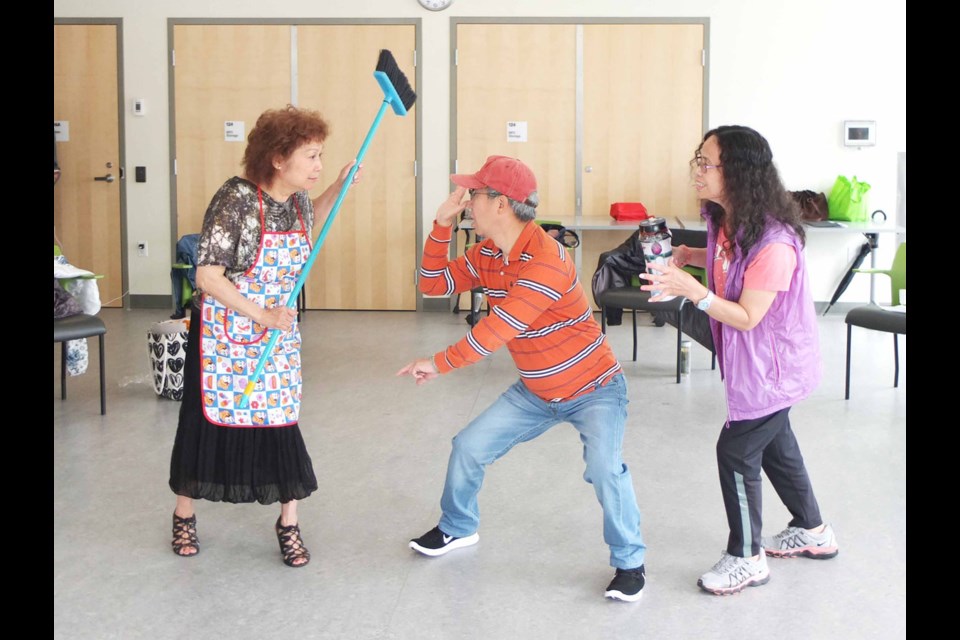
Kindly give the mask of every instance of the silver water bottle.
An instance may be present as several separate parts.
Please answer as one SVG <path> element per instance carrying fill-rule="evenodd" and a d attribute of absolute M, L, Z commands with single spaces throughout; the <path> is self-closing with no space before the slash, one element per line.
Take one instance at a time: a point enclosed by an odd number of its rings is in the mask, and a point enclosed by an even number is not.
<path fill-rule="evenodd" d="M 640 241 L 646 264 L 665 264 L 672 255 L 672 248 L 671 235 L 664 218 L 660 217 L 653 217 L 640 222 Z M 661 301 L 673 300 L 677 296 L 668 296 Z M 659 295 L 660 291 L 650 291 L 651 296 Z"/>

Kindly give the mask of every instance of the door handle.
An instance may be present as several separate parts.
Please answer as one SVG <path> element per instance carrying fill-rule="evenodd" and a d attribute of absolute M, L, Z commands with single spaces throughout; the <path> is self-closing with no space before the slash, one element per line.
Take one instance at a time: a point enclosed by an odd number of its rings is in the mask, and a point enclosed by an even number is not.
<path fill-rule="evenodd" d="M 104 181 L 110 183 L 114 182 L 115 180 L 115 176 L 114 178 L 113 174 L 108 173 L 107 175 L 103 176 L 99 176 L 94 178 L 95 181 Z"/>

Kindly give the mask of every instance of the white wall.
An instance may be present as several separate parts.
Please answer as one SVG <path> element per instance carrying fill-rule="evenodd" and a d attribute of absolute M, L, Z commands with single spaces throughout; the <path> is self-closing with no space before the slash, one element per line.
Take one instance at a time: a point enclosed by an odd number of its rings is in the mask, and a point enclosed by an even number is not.
<path fill-rule="evenodd" d="M 148 166 L 148 183 L 127 183 L 127 216 L 130 293 L 169 295 L 169 268 L 170 224 L 167 35 L 167 18 L 422 18 L 422 79 L 416 108 L 423 110 L 423 223 L 431 222 L 435 205 L 448 194 L 449 132 L 449 17 L 710 17 L 709 90 L 708 126 L 739 123 L 754 127 L 769 139 L 787 188 L 829 191 L 837 174 L 854 175 L 872 184 L 868 206 L 885 210 L 893 220 L 897 204 L 897 152 L 906 152 L 906 0 L 808 0 L 804 3 L 767 0 L 456 0 L 448 10 L 435 13 L 421 9 L 416 0 L 162 0 L 54 0 L 54 18 L 123 18 L 126 121 L 126 172 L 132 178 L 134 165 Z M 857 241 L 819 240 L 809 251 L 816 300 L 828 299 Z M 877 146 L 860 150 L 842 147 L 841 127 L 844 119 L 877 120 Z M 867 277 L 860 276 L 842 300 L 865 301 L 868 296 Z M 133 98 L 146 98 L 150 110 L 144 118 L 131 116 Z M 884 267 L 892 259 L 894 240 L 887 234 L 878 261 Z M 134 243 L 147 238 L 154 249 L 148 258 L 137 257 Z M 886 283 L 878 281 L 878 292 L 885 291 Z"/>

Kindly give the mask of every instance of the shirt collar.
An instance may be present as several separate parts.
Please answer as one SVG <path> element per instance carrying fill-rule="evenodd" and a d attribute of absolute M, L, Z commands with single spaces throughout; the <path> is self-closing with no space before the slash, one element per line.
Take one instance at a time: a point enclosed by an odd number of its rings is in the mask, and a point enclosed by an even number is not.
<path fill-rule="evenodd" d="M 510 252 L 508 258 L 508 263 L 513 263 L 519 260 L 520 256 L 531 240 L 533 235 L 539 226 L 535 221 L 531 220 L 526 225 L 517 239 Z"/>

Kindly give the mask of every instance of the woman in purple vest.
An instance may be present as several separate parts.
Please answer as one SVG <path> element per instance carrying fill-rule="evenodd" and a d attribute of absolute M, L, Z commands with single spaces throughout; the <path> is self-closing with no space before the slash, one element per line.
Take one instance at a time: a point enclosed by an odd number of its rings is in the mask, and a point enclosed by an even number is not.
<path fill-rule="evenodd" d="M 723 596 L 770 580 L 766 556 L 830 559 L 839 552 L 832 526 L 824 523 L 788 416 L 791 407 L 811 393 L 821 379 L 817 322 L 803 252 L 805 236 L 798 211 L 783 187 L 767 139 L 746 126 L 722 126 L 707 132 L 690 166 L 708 229 L 708 248 L 675 247 L 671 265 L 647 265 L 654 273 L 640 275 L 651 283 L 641 288 L 686 297 L 708 314 L 726 393 L 727 417 L 716 446 L 721 487 L 730 531 L 726 550 L 711 570 L 701 576 L 697 585 L 709 592 Z M 787 528 L 773 537 L 761 537 L 761 468 L 793 517 Z M 681 268 L 688 264 L 707 269 L 709 289 Z"/>

